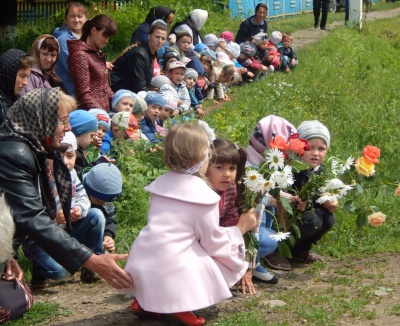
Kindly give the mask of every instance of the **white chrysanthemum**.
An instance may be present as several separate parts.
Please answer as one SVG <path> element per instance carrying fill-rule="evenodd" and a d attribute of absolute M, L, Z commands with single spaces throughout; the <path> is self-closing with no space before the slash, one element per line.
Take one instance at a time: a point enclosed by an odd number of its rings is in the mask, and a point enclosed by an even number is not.
<path fill-rule="evenodd" d="M 260 174 L 255 170 L 250 169 L 246 171 L 246 174 L 244 180 L 245 185 L 251 190 L 251 191 L 256 192 L 260 191 L 260 185 L 261 183 L 263 187 L 263 180 L 264 180 Z"/>
<path fill-rule="evenodd" d="M 338 199 L 336 195 L 326 194 L 328 195 L 324 195 L 318 198 L 316 201 L 318 204 L 322 204 L 326 202 L 328 202 L 332 203 L 333 202 L 338 200 L 336 199 Z"/>
<path fill-rule="evenodd" d="M 267 193 L 270 189 L 271 191 L 271 188 L 272 184 L 270 180 L 264 180 L 263 188 L 263 192 Z"/>
<path fill-rule="evenodd" d="M 291 233 L 289 232 L 282 233 L 284 232 L 279 232 L 276 234 L 269 235 L 270 238 L 274 240 L 280 242 L 278 241 L 284 240 L 289 237 Z"/>
<path fill-rule="evenodd" d="M 266 159 L 267 165 L 268 163 L 269 168 L 273 168 L 276 172 L 277 171 L 284 168 L 284 155 L 279 149 L 275 148 L 272 148 L 269 153 L 267 153 L 265 157 Z"/>
<path fill-rule="evenodd" d="M 346 161 L 344 165 L 342 166 L 338 172 L 338 174 L 343 174 L 345 171 L 350 169 L 354 164 L 354 159 L 353 157 L 349 157 Z"/>
<path fill-rule="evenodd" d="M 339 173 L 339 169 L 340 169 L 339 165 L 339 161 L 338 161 L 334 159 L 332 159 L 331 168 L 333 174 L 336 175 Z"/>
<path fill-rule="evenodd" d="M 345 185 L 342 189 L 341 188 L 338 194 L 339 198 L 345 197 L 347 194 L 347 192 L 353 189 L 353 187 L 349 185 Z"/>
<path fill-rule="evenodd" d="M 285 189 L 294 183 L 293 175 L 291 171 L 291 167 L 289 166 L 285 166 L 285 168 L 281 171 L 276 171 L 272 174 L 270 178 L 271 184 L 271 189 L 276 188 Z"/>

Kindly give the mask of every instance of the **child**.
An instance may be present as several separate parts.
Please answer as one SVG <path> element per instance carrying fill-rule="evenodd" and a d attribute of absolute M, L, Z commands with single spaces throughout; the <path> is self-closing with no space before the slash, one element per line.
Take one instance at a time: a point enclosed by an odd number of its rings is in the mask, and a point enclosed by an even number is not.
<path fill-rule="evenodd" d="M 159 177 L 145 189 L 151 193 L 147 225 L 143 228 L 133 244 L 125 269 L 135 281 L 133 289 L 122 289 L 121 293 L 131 293 L 136 296 L 130 308 L 136 313 L 148 314 L 155 313 L 167 313 L 172 314 L 186 325 L 204 325 L 205 319 L 189 312 L 215 304 L 231 296 L 229 289 L 243 276 L 249 265 L 243 261 L 244 251 L 242 234 L 255 227 L 256 222 L 253 209 L 241 217 L 237 225 L 225 228 L 219 227 L 219 214 L 218 205 L 220 198 L 207 184 L 203 178 L 208 166 L 209 144 L 206 133 L 196 124 L 184 123 L 171 126 L 165 140 L 164 161 L 170 171 Z M 154 262 L 164 267 L 155 269 Z"/>
<path fill-rule="evenodd" d="M 185 71 L 186 73 L 186 67 L 181 61 L 176 61 L 169 64 L 169 70 L 167 75 L 171 81 L 171 85 L 174 87 L 178 94 L 179 98 L 178 105 L 178 109 L 181 114 L 185 112 L 190 111 L 190 106 L 191 102 L 188 90 L 184 81 Z"/>
<path fill-rule="evenodd" d="M 195 86 L 198 78 L 198 74 L 195 70 L 191 68 L 187 68 L 186 71 L 184 80 L 186 84 L 186 86 L 188 90 L 191 102 L 191 108 L 193 108 L 198 116 L 201 117 L 205 116 L 205 113 L 202 108 L 202 101 L 197 99 L 197 98 L 195 94 Z"/>
<path fill-rule="evenodd" d="M 204 38 L 203 42 L 210 50 L 215 51 L 216 49 L 216 45 L 218 41 L 218 37 L 214 34 L 211 33 L 204 36 Z"/>
<path fill-rule="evenodd" d="M 170 48 L 164 55 L 163 58 L 163 66 L 162 73 L 165 75 L 167 75 L 169 71 L 169 67 L 170 63 L 176 61 L 180 61 L 180 55 L 178 51 Z"/>
<path fill-rule="evenodd" d="M 208 55 L 203 53 L 200 57 L 200 61 L 203 66 L 204 70 L 204 79 L 203 94 L 207 94 L 208 89 L 213 89 L 215 86 L 215 80 L 216 80 L 214 71 L 213 70 L 213 62 L 212 58 Z"/>
<path fill-rule="evenodd" d="M 91 203 L 91 210 L 95 211 L 100 214 L 105 218 L 105 225 L 102 240 L 103 240 L 102 244 L 107 251 L 111 253 L 115 252 L 115 240 L 117 226 L 116 217 L 116 210 L 112 202 L 116 200 L 122 192 L 122 176 L 118 168 L 114 165 L 110 163 L 100 163 L 92 168 L 89 172 L 85 174 L 83 183 L 87 194 Z"/>
<path fill-rule="evenodd" d="M 284 33 L 282 37 L 282 44 L 283 46 L 278 49 L 279 53 L 280 53 L 282 58 L 282 62 L 287 66 L 286 71 L 287 73 L 291 70 L 293 71 L 298 64 L 298 60 L 297 56 L 293 50 L 291 46 L 292 45 L 293 37 L 291 33 Z"/>
<path fill-rule="evenodd" d="M 189 60 L 185 57 L 186 50 L 187 52 L 190 47 L 192 42 L 192 37 L 189 32 L 185 31 L 181 31 L 177 33 L 176 34 L 176 41 L 175 45 L 171 46 L 168 50 L 174 50 L 179 52 L 179 61 L 185 63 Z"/>
<path fill-rule="evenodd" d="M 115 93 L 112 102 L 112 108 L 113 112 L 126 112 L 133 113 L 139 122 L 143 117 L 143 113 L 147 108 L 145 101 L 141 97 L 134 93 L 128 90 L 121 89 Z M 115 114 L 113 113 L 109 115 L 111 117 Z"/>
<path fill-rule="evenodd" d="M 220 34 L 220 38 L 226 39 L 225 40 L 228 45 L 232 42 L 233 42 L 234 38 L 234 36 L 232 32 L 229 31 L 225 31 Z"/>
<path fill-rule="evenodd" d="M 225 94 L 224 88 L 226 83 L 232 83 L 236 69 L 232 61 L 231 61 L 226 57 L 225 62 L 218 60 L 214 63 L 213 68 L 215 75 L 215 88 L 207 91 L 207 99 L 214 99 L 214 89 L 217 95 L 218 101 L 230 101 L 230 99 L 226 93 Z"/>
<path fill-rule="evenodd" d="M 229 226 L 236 225 L 239 219 L 240 209 L 237 204 L 243 201 L 243 193 L 237 193 L 237 189 L 242 192 L 244 190 L 238 184 L 244 176 L 247 157 L 246 152 L 233 143 L 227 140 L 218 138 L 213 141 L 212 155 L 207 173 L 211 186 L 221 197 L 219 206 L 220 210 L 220 225 L 225 227 Z M 263 257 L 272 253 L 277 247 L 277 242 L 268 236 L 276 233 L 273 230 L 264 226 L 260 226 L 259 241 L 259 256 Z M 259 264 L 253 272 L 253 278 L 266 283 L 273 284 L 278 283 L 278 278 L 268 272 Z M 251 272 L 248 280 L 251 293 L 255 293 L 254 288 L 251 282 Z M 242 290 L 245 291 L 245 284 L 242 284 Z"/>
<path fill-rule="evenodd" d="M 88 112 L 94 116 L 97 120 L 98 124 L 98 128 L 96 133 L 92 140 L 91 145 L 95 147 L 96 149 L 100 149 L 102 145 L 103 139 L 104 137 L 108 137 L 107 133 L 110 128 L 110 120 L 111 120 L 108 114 L 105 110 L 96 108 L 94 109 L 90 109 Z"/>
<path fill-rule="evenodd" d="M 100 149 L 101 154 L 109 156 L 112 153 L 114 157 L 115 153 L 112 150 L 113 141 L 116 141 L 130 139 L 134 141 L 140 139 L 141 135 L 138 122 L 134 115 L 128 112 L 117 112 L 111 119 L 111 124 L 110 129 L 108 132 L 108 137 L 103 139 L 102 145 Z M 111 160 L 115 161 L 115 157 Z"/>
<path fill-rule="evenodd" d="M 159 92 L 160 88 L 164 85 L 166 84 L 170 84 L 170 82 L 169 78 L 163 75 L 160 75 L 153 77 L 150 83 L 149 87 L 149 91 L 152 91 Z"/>
<path fill-rule="evenodd" d="M 266 66 L 261 64 L 262 63 L 254 58 L 254 57 L 256 53 L 256 47 L 251 43 L 247 41 L 240 44 L 240 54 L 237 60 L 244 67 L 254 74 L 254 76 L 253 80 L 257 80 L 263 72 L 267 71 L 267 67 Z M 244 81 L 250 81 L 248 77 L 244 75 Z"/>
<path fill-rule="evenodd" d="M 74 134 L 77 140 L 77 146 L 78 144 L 76 161 L 75 165 L 75 169 L 79 177 L 81 178 L 83 169 L 86 167 L 91 165 L 86 156 L 85 151 L 88 147 L 96 134 L 98 127 L 98 123 L 96 117 L 84 110 L 77 110 L 69 113 L 70 120 L 71 130 Z M 98 160 L 106 162 L 106 158 L 101 158 L 101 156 Z"/>
<path fill-rule="evenodd" d="M 279 52 L 279 47 L 282 40 L 282 35 L 279 31 L 275 31 L 270 34 L 268 41 L 268 43 L 266 46 L 266 50 L 268 51 L 268 55 L 264 60 L 265 66 L 266 64 L 269 68 L 270 67 L 272 66 L 274 71 L 278 69 L 282 71 L 286 71 L 287 67 L 286 62 L 282 62 L 281 54 Z"/>
<path fill-rule="evenodd" d="M 255 58 L 263 64 L 267 66 L 270 73 L 274 72 L 274 66 L 270 64 L 268 60 L 269 53 L 267 49 L 268 41 L 268 37 L 266 33 L 257 33 L 253 38 L 251 42 L 256 46 L 257 50 L 255 56 Z"/>
<path fill-rule="evenodd" d="M 103 247 L 102 243 L 104 227 L 104 217 L 102 213 L 92 209 L 88 196 L 74 168 L 76 159 L 77 141 L 75 135 L 71 132 L 66 132 L 62 142 L 62 147 L 60 148 L 63 153 L 64 161 L 70 171 L 71 177 L 72 194 L 71 201 L 71 212 L 70 216 L 72 229 L 71 235 L 90 248 L 97 254 L 103 254 Z M 88 283 L 92 283 L 101 280 L 100 276 L 94 272 L 88 269 L 83 267 L 81 271 L 81 281 Z M 57 223 L 64 227 L 66 223 L 62 209 L 57 212 L 56 219 Z"/>
<path fill-rule="evenodd" d="M 158 126 L 163 127 L 165 122 L 171 117 L 175 116 L 175 115 L 179 114 L 179 110 L 177 108 L 177 104 L 179 100 L 178 95 L 175 89 L 170 85 L 163 85 L 160 90 L 160 96 L 161 94 L 164 100 L 164 106 L 160 113 L 157 123 Z"/>
<path fill-rule="evenodd" d="M 321 205 L 313 202 L 314 211 L 305 212 L 302 217 L 302 223 L 298 226 L 302 236 L 297 240 L 295 245 L 292 249 L 292 256 L 304 262 L 309 263 L 316 261 L 324 261 L 323 257 L 315 253 L 311 252 L 311 246 L 319 240 L 332 228 L 335 222 L 335 217 L 333 213 L 338 208 L 338 201 L 328 202 Z M 323 169 L 322 165 L 330 145 L 330 133 L 326 126 L 316 120 L 302 122 L 297 129 L 300 138 L 307 140 L 311 148 L 310 150 L 306 151 L 302 157 L 302 160 L 309 164 L 309 169 L 294 174 L 295 181 L 293 187 L 299 192 L 309 178 L 312 173 L 320 173 Z"/>
<path fill-rule="evenodd" d="M 275 133 L 279 135 L 287 141 L 291 135 L 297 132 L 295 127 L 285 119 L 281 117 L 273 115 L 269 115 L 261 119 L 257 124 L 249 138 L 249 145 L 246 149 L 247 159 L 247 166 L 251 166 L 257 169 L 265 159 L 264 153 L 267 149 L 272 138 Z M 291 266 L 288 260 L 279 254 L 277 250 L 271 254 L 263 257 L 263 261 L 271 268 L 280 270 L 289 271 L 291 270 Z M 266 207 L 261 226 L 268 228 L 272 228 L 273 220 L 272 214 L 276 213 L 274 207 L 276 204 L 272 197 L 268 196 L 263 198 L 263 203 Z M 271 274 L 265 270 L 265 273 Z M 258 269 L 262 269 L 259 265 Z M 295 200 L 294 195 L 292 200 Z"/>
<path fill-rule="evenodd" d="M 144 113 L 144 118 L 140 122 L 140 128 L 143 134 L 147 137 L 149 141 L 154 143 L 161 142 L 163 139 L 156 137 L 159 133 L 156 126 L 156 122 L 163 108 L 165 103 L 163 98 L 160 94 L 156 92 L 151 91 L 146 94 L 145 101 L 147 104 L 147 109 Z"/>
<path fill-rule="evenodd" d="M 229 59 L 233 62 L 236 68 L 237 73 L 239 74 L 239 78 L 237 78 L 238 83 L 241 83 L 243 80 L 242 74 L 248 76 L 244 78 L 250 79 L 254 78 L 254 74 L 240 64 L 237 60 L 237 59 L 240 55 L 240 47 L 237 43 L 233 42 L 230 42 L 225 49 L 226 54 L 227 54 Z"/>

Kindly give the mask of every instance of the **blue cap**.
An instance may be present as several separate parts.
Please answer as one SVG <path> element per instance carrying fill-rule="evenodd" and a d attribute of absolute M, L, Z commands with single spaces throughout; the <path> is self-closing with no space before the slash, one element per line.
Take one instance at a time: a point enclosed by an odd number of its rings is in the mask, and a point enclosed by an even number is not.
<path fill-rule="evenodd" d="M 145 97 L 145 102 L 146 100 L 147 105 L 155 104 L 161 106 L 159 107 L 163 108 L 165 104 L 163 97 L 159 93 L 152 91 L 151 91 L 147 93 Z"/>
<path fill-rule="evenodd" d="M 136 98 L 136 94 L 129 90 L 123 89 L 119 89 L 114 95 L 111 104 L 112 109 L 116 108 L 115 107 L 122 98 L 127 97 L 131 97 L 134 101 Z"/>
<path fill-rule="evenodd" d="M 91 114 L 88 112 L 84 110 L 77 110 L 75 111 L 74 111 L 69 114 L 70 118 L 70 123 L 72 130 L 72 131 L 76 137 L 78 137 L 82 135 L 90 132 L 97 131 L 98 125 L 97 119 Z"/>

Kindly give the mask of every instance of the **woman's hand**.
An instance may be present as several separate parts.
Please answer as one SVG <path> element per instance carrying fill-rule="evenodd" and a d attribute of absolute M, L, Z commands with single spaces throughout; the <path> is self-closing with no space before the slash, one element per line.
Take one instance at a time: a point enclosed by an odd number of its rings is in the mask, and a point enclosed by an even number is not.
<path fill-rule="evenodd" d="M 289 198 L 292 204 L 298 203 L 297 204 L 297 209 L 301 210 L 299 211 L 304 211 L 306 207 L 307 202 L 302 200 L 299 196 L 292 196 Z"/>
<path fill-rule="evenodd" d="M 322 204 L 322 205 L 328 212 L 333 213 L 338 207 L 338 201 L 330 202 L 328 201 Z"/>
<path fill-rule="evenodd" d="M 256 291 L 253 283 L 252 282 L 252 270 L 250 269 L 244 274 L 240 282 L 241 284 L 242 289 L 242 293 L 245 294 L 246 292 L 246 285 L 248 289 L 248 293 L 252 294 L 256 294 Z"/>
<path fill-rule="evenodd" d="M 11 281 L 16 279 L 18 282 L 22 281 L 23 275 L 22 271 L 17 262 L 14 258 L 10 258 L 7 262 L 4 270 L 2 275 L 2 279 L 6 281 Z"/>

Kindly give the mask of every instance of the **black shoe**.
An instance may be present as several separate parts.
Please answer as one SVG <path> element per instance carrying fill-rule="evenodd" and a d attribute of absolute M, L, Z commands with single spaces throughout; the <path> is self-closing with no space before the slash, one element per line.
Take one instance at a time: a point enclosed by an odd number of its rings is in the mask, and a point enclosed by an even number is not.
<path fill-rule="evenodd" d="M 320 29 L 323 30 L 327 30 L 326 26 L 321 26 Z"/>
<path fill-rule="evenodd" d="M 102 278 L 96 273 L 88 269 L 83 267 L 81 271 L 81 273 L 80 278 L 83 283 L 94 283 L 101 280 Z"/>
<path fill-rule="evenodd" d="M 318 27 L 318 23 L 315 23 L 314 26 L 315 29 L 319 28 Z"/>
<path fill-rule="evenodd" d="M 45 278 L 44 279 L 41 275 L 40 277 L 39 274 L 35 266 L 33 266 L 32 270 L 31 287 L 32 289 L 36 289 L 38 290 L 47 288 L 49 285 L 49 279 Z"/>

